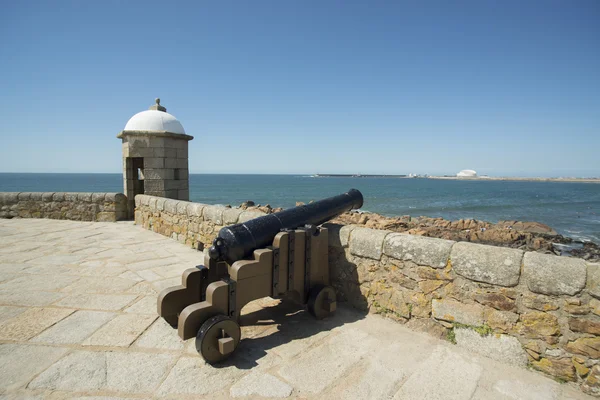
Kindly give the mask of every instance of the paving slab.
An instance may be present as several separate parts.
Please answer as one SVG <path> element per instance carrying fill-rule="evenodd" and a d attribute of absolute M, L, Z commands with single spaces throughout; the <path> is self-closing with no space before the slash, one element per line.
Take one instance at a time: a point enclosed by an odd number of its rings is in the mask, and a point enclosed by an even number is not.
<path fill-rule="evenodd" d="M 81 343 L 89 336 L 109 321 L 115 317 L 114 313 L 95 311 L 77 311 L 35 337 L 31 341 L 33 342 L 55 344 L 77 344 Z"/>
<path fill-rule="evenodd" d="M 135 342 L 133 346 L 139 348 L 173 350 L 184 350 L 184 344 L 177 334 L 177 329 L 175 329 L 161 318 L 159 318 L 153 323 L 139 339 Z"/>
<path fill-rule="evenodd" d="M 369 351 L 377 347 L 379 341 L 364 332 L 350 328 L 342 333 L 330 338 L 323 344 L 302 355 L 292 363 L 287 363 L 278 371 L 281 376 L 296 387 L 301 394 L 318 394 L 332 384 L 357 362 Z"/>
<path fill-rule="evenodd" d="M 285 398 L 291 395 L 294 388 L 271 374 L 256 372 L 245 376 L 237 381 L 230 389 L 230 395 L 235 398 L 239 397 L 258 396 L 269 398 Z"/>
<path fill-rule="evenodd" d="M 142 314 L 157 315 L 157 300 L 156 296 L 144 296 L 133 304 L 123 311 L 127 313 Z"/>
<path fill-rule="evenodd" d="M 12 290 L 9 286 L 8 290 L 0 290 L 0 305 L 34 306 L 45 306 L 65 297 L 65 294 L 53 292 L 29 291 Z"/>
<path fill-rule="evenodd" d="M 98 294 L 78 294 L 67 296 L 53 305 L 63 307 L 70 307 L 82 309 L 98 310 L 115 311 L 120 310 L 132 303 L 137 297 L 135 294 L 112 295 Z"/>
<path fill-rule="evenodd" d="M 434 400 L 467 400 L 471 398 L 477 387 L 483 369 L 474 358 L 469 358 L 454 352 L 444 345 L 439 345 L 432 353 L 407 380 L 396 394 L 393 399 L 413 399 L 424 398 Z"/>
<path fill-rule="evenodd" d="M 166 354 L 137 353 L 131 352 L 126 353 L 118 352 L 107 352 L 106 355 L 106 366 L 107 370 L 106 381 L 106 389 L 114 391 L 132 393 L 153 393 L 162 381 L 169 371 L 177 356 Z"/>
<path fill-rule="evenodd" d="M 81 391 L 98 390 L 104 387 L 106 383 L 106 358 L 104 353 L 99 352 L 75 351 L 54 364 L 29 383 L 28 388 L 33 389 L 43 389 L 73 391 Z"/>
<path fill-rule="evenodd" d="M 17 316 L 6 321 L 0 325 L 0 340 L 27 340 L 37 335 L 56 323 L 76 311 L 72 309 L 42 308 L 32 308 L 22 313 Z"/>
<path fill-rule="evenodd" d="M 137 339 L 158 316 L 156 315 L 137 315 L 131 314 L 129 315 L 119 315 L 104 325 L 91 336 L 83 341 L 83 345 L 96 346 L 104 346 L 127 347 Z"/>
<path fill-rule="evenodd" d="M 0 388 L 3 390 L 12 390 L 10 389 L 21 387 L 31 380 L 35 375 L 47 368 L 62 356 L 68 352 L 68 349 L 57 347 L 36 346 L 16 344 L 0 344 Z"/>
<path fill-rule="evenodd" d="M 231 365 L 219 368 L 212 367 L 204 362 L 204 360 L 198 357 L 182 357 L 173 368 L 159 389 L 158 394 L 163 396 L 168 394 L 183 395 L 194 395 L 199 396 L 222 391 L 235 382 L 238 378 L 246 373 L 246 372 Z"/>
<path fill-rule="evenodd" d="M 0 306 L 0 324 L 9 319 L 27 310 L 27 308 L 25 307 L 9 306 Z"/>

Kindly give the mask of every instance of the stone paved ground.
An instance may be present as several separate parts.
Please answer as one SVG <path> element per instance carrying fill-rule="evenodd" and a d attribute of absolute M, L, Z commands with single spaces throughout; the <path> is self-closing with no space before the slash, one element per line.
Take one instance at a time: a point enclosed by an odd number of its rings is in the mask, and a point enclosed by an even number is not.
<path fill-rule="evenodd" d="M 580 399 L 588 398 L 572 386 L 557 383 L 535 372 L 506 365 L 464 351 L 450 344 L 410 330 L 394 322 L 343 308 L 329 321 L 316 321 L 292 306 L 266 299 L 247 305 L 243 319 L 243 340 L 234 357 L 225 365 L 216 368 L 206 364 L 195 351 L 193 339 L 182 343 L 173 329 L 156 316 L 157 291 L 180 282 L 180 272 L 201 262 L 201 254 L 174 241 L 127 223 L 95 223 L 26 219 L 0 220 L 0 399 L 112 399 L 190 398 L 268 397 L 369 399 L 374 398 L 415 399 Z"/>

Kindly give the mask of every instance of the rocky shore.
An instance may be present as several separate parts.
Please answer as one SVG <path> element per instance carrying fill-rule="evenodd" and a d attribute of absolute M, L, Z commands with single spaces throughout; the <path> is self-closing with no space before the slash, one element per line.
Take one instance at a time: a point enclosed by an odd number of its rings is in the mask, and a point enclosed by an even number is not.
<path fill-rule="evenodd" d="M 333 223 L 362 225 L 369 228 L 402 232 L 415 235 L 439 238 L 457 241 L 472 242 L 551 254 L 576 257 L 591 261 L 600 261 L 600 245 L 590 242 L 582 243 L 561 235 L 547 225 L 538 222 L 516 221 L 501 221 L 493 223 L 471 219 L 463 219 L 455 221 L 451 221 L 440 218 L 403 216 L 399 217 L 387 217 L 372 213 L 347 212 L 332 220 Z M 269 205 L 256 205 L 251 200 L 240 205 L 243 209 L 258 210 L 268 213 L 280 211 L 283 208 L 273 208 Z"/>

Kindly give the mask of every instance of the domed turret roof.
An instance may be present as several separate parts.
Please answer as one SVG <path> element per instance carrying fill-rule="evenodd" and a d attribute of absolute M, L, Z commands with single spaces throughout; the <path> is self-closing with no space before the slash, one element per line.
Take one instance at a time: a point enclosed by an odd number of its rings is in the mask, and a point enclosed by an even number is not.
<path fill-rule="evenodd" d="M 131 117 L 125 126 L 124 132 L 130 131 L 141 132 L 165 132 L 185 135 L 185 131 L 182 125 L 178 119 L 172 115 L 166 112 L 166 108 L 160 105 L 160 99 L 156 98 L 156 105 L 151 106 L 149 110 L 140 112 Z"/>
<path fill-rule="evenodd" d="M 131 117 L 125 126 L 124 131 L 137 131 L 160 132 L 167 132 L 179 134 L 185 134 L 185 130 L 179 120 L 169 113 L 156 110 L 147 110 L 138 113 Z"/>

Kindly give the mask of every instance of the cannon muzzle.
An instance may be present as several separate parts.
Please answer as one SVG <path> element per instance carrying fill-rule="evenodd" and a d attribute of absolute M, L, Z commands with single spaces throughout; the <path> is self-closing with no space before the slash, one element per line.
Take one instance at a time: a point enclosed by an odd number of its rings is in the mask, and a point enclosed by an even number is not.
<path fill-rule="evenodd" d="M 249 256 L 256 249 L 270 245 L 276 235 L 283 230 L 294 229 L 308 225 L 319 225 L 347 211 L 360 208 L 363 204 L 363 197 L 361 192 L 355 189 L 351 189 L 346 193 L 279 212 L 263 216 L 238 224 L 225 227 L 220 230 L 209 251 L 211 259 L 225 261 L 230 264 Z"/>

